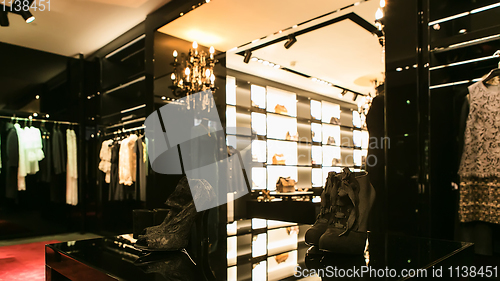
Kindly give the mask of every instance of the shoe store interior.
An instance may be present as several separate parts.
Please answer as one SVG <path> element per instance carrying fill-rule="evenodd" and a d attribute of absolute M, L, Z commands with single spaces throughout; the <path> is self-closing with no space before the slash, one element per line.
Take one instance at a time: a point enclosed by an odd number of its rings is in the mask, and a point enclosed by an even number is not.
<path fill-rule="evenodd" d="M 291 280 L 372 279 L 399 280 L 446 277 L 455 280 L 500 280 L 500 11 L 500 2 L 491 0 L 348 0 L 326 1 L 143 0 L 139 1 L 93 0 L 88 1 L 28 0 L 0 2 L 0 280 L 18 281 L 109 280 L 157 281 L 176 280 Z"/>

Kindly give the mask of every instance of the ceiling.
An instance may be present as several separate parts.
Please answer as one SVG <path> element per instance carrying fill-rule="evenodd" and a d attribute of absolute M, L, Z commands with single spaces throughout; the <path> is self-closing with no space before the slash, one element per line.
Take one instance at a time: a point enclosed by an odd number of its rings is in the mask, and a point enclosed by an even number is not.
<path fill-rule="evenodd" d="M 232 69 L 264 77 L 279 82 L 339 99 L 341 89 L 321 84 L 310 79 L 280 69 L 276 69 L 253 61 L 247 64 L 243 63 L 243 57 L 237 53 L 312 26 L 353 12 L 372 24 L 379 4 L 377 0 L 364 1 L 345 9 L 340 9 L 359 1 L 347 0 L 336 1 L 324 0 L 316 0 L 312 6 L 308 1 L 292 0 L 255 0 L 251 2 L 230 0 L 215 0 L 183 16 L 159 29 L 159 31 L 170 35 L 207 46 L 213 46 L 218 50 L 227 52 L 227 66 Z M 253 51 L 253 56 L 272 62 L 301 73 L 321 79 L 364 94 L 374 91 L 371 79 L 383 80 L 384 65 L 382 58 L 382 49 L 377 37 L 350 20 L 346 19 L 301 35 L 297 37 L 297 42 L 289 49 L 283 48 L 284 41 Z M 349 93 L 342 99 L 352 103 L 353 94 Z M 331 14 L 305 23 L 307 21 L 331 12 Z"/>
<path fill-rule="evenodd" d="M 33 23 L 27 25 L 19 15 L 9 14 L 10 27 L 0 27 L 0 41 L 2 42 L 66 56 L 74 56 L 80 53 L 89 55 L 138 24 L 145 20 L 147 15 L 169 2 L 169 0 L 74 0 L 68 1 L 52 1 L 50 10 L 32 12 L 36 19 Z"/>

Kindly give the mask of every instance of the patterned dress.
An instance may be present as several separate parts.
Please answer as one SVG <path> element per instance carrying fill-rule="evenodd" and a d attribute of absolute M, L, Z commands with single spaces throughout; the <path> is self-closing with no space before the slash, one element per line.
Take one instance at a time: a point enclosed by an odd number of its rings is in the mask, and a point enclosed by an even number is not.
<path fill-rule="evenodd" d="M 461 178 L 460 189 L 459 216 L 461 222 L 481 221 L 486 222 L 500 224 L 500 86 L 492 86 L 486 87 L 481 81 L 469 86 L 469 100 L 470 108 L 467 120 L 465 133 L 464 146 L 459 172 Z"/>

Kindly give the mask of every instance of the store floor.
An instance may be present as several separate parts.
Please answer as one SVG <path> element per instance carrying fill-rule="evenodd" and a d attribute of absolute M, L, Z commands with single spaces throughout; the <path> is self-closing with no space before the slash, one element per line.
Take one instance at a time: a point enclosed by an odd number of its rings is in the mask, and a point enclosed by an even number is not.
<path fill-rule="evenodd" d="M 27 280 L 34 281 L 45 281 L 45 244 L 78 240 L 96 238 L 101 236 L 90 233 L 83 234 L 79 233 L 62 234 L 27 238 L 22 238 L 0 241 L 0 281 L 23 281 Z"/>

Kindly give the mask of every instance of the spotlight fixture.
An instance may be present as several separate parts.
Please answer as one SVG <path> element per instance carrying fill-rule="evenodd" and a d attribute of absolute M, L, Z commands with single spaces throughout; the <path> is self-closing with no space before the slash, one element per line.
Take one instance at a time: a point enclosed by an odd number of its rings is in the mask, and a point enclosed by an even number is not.
<path fill-rule="evenodd" d="M 5 11 L 1 11 L 0 9 L 0 26 L 5 26 L 5 27 L 9 26 L 9 20 L 7 14 L 9 12 Z"/>
<path fill-rule="evenodd" d="M 298 41 L 297 40 L 294 35 L 289 35 L 287 40 L 284 45 L 285 48 L 288 49 L 294 44 Z"/>
<path fill-rule="evenodd" d="M 356 101 L 358 97 L 358 94 L 355 93 L 353 99 L 353 101 Z"/>
<path fill-rule="evenodd" d="M 28 9 L 28 11 L 23 11 L 22 9 L 19 13 L 23 18 L 26 22 L 26 23 L 30 23 L 34 21 L 35 19 L 35 18 Z"/>
<path fill-rule="evenodd" d="M 245 51 L 244 63 L 247 63 L 248 64 L 251 59 L 252 55 L 252 52 L 250 50 L 246 50 L 248 51 Z"/>
<path fill-rule="evenodd" d="M 341 94 L 343 96 L 345 96 L 346 95 L 348 91 L 345 89 L 344 88 Z"/>

